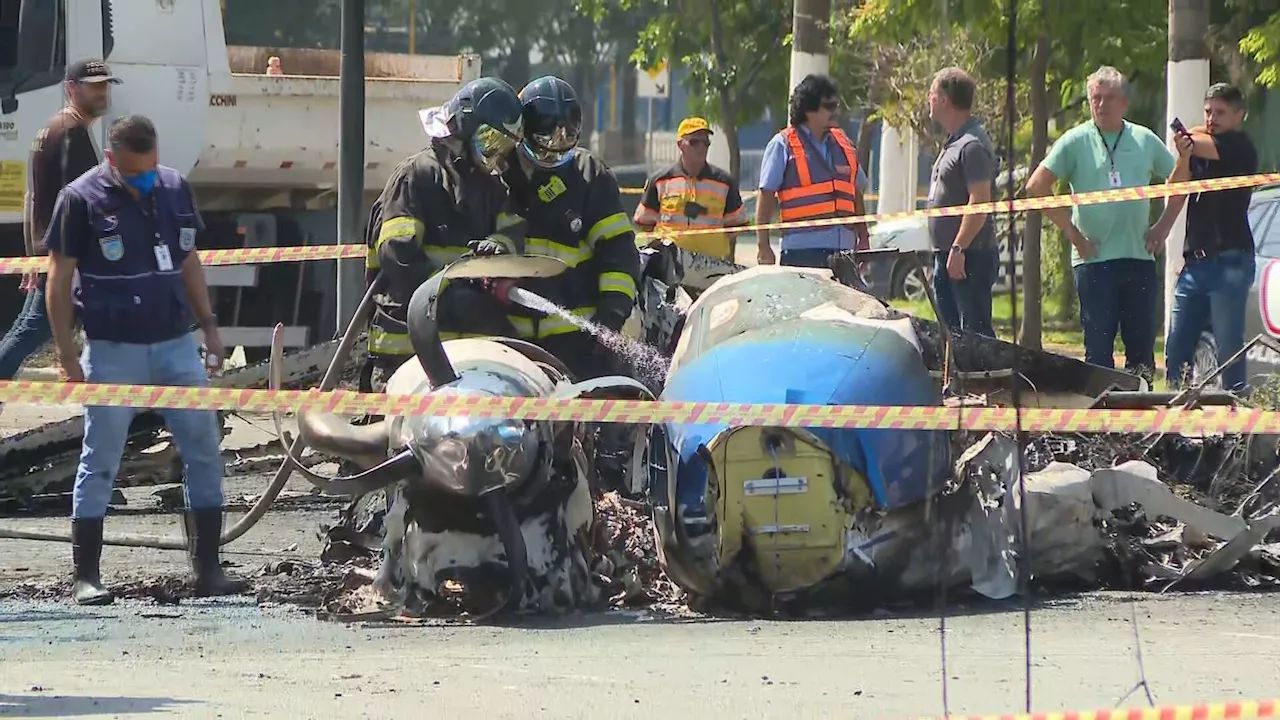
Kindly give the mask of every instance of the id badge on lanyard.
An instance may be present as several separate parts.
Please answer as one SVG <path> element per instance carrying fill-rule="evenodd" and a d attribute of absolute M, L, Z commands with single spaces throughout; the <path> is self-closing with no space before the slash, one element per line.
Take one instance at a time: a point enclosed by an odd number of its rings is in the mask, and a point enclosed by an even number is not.
<path fill-rule="evenodd" d="M 1128 125 L 1124 125 L 1117 137 L 1114 145 L 1108 146 L 1107 142 L 1100 129 L 1098 131 L 1099 136 L 1107 153 L 1110 168 L 1109 175 L 1109 186 L 1113 189 L 1117 189 L 1123 187 L 1123 182 L 1120 174 L 1115 165 L 1115 154 L 1122 139 Z"/>
<path fill-rule="evenodd" d="M 158 206 L 153 193 L 151 197 L 150 219 L 156 244 L 153 248 L 158 270 L 162 272 L 171 272 L 174 268 L 173 260 L 169 247 L 164 242 L 159 231 Z"/>

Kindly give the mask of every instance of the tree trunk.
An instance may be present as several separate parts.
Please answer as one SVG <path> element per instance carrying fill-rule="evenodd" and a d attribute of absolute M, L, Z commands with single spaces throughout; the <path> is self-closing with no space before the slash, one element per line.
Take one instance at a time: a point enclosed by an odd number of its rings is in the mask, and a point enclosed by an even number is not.
<path fill-rule="evenodd" d="M 517 89 L 522 87 L 528 82 L 531 69 L 530 55 L 531 44 L 524 36 L 518 35 L 513 39 L 510 52 L 502 66 L 501 78 Z"/>
<path fill-rule="evenodd" d="M 1035 350 L 1042 349 L 1043 318 L 1041 260 L 1042 213 L 1030 211 L 1026 216 L 1023 245 L 1023 315 L 1019 341 L 1022 346 Z M 1033 135 L 1029 169 L 1037 167 L 1045 155 L 1048 143 L 1049 102 L 1046 83 L 1048 60 L 1051 49 L 1048 33 L 1047 0 L 1041 0 L 1040 9 L 1042 26 L 1032 55 L 1030 69 L 1030 99 Z"/>
<path fill-rule="evenodd" d="M 870 178 L 871 174 L 870 167 L 871 160 L 870 150 L 877 124 L 871 120 L 871 113 L 869 109 L 864 115 L 857 134 L 856 146 L 858 153 L 858 162 Z"/>
<path fill-rule="evenodd" d="M 724 135 L 724 140 L 729 151 L 729 174 L 735 178 L 740 177 L 741 161 L 739 144 L 736 125 L 736 105 L 735 101 L 736 87 L 722 83 L 718 90 L 721 125 Z M 713 0 L 709 5 L 710 35 L 712 50 L 717 66 L 723 68 L 727 65 L 724 42 L 720 3 L 719 0 Z"/>

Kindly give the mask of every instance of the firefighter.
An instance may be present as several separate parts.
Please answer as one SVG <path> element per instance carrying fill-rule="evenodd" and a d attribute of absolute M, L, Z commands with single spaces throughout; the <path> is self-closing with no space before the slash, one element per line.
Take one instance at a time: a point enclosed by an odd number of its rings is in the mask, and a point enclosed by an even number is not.
<path fill-rule="evenodd" d="M 548 299 L 577 316 L 619 333 L 635 305 L 640 260 L 631 219 L 624 208 L 616 178 L 604 162 L 578 145 L 583 113 L 575 91 L 565 80 L 548 75 L 531 81 L 519 92 L 523 108 L 524 137 L 504 175 L 517 208 L 527 221 L 526 254 L 558 257 L 569 269 L 557 277 L 520 283 L 523 287 Z M 514 320 L 522 338 L 535 342 L 563 361 L 578 381 L 614 374 L 632 375 L 624 360 L 598 339 L 574 323 L 559 316 L 527 313 L 527 317 Z M 600 441 L 599 472 L 604 478 L 620 480 L 628 428 L 615 423 L 606 424 Z"/>
<path fill-rule="evenodd" d="M 372 207 L 367 232 L 366 280 L 371 283 L 381 271 L 388 280 L 377 300 L 369 332 L 369 361 L 361 381 L 366 391 L 379 391 L 395 368 L 414 355 L 405 325 L 407 304 L 418 286 L 441 268 L 467 254 L 522 253 L 524 220 L 516 213 L 507 211 L 510 199 L 501 175 L 522 134 L 522 108 L 514 88 L 498 78 L 486 77 L 469 82 L 444 106 L 419 112 L 422 124 L 430 140 L 428 147 L 398 164 L 379 198 Z M 482 335 L 516 336 L 504 305 L 492 295 L 468 283 L 456 283 L 441 297 L 440 318 L 443 338 Z"/>

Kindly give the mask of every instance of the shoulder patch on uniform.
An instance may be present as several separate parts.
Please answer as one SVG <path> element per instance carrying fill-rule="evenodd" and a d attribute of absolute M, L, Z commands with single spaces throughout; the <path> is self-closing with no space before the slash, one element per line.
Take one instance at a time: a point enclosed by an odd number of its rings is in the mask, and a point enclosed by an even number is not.
<path fill-rule="evenodd" d="M 195 228 L 185 228 L 180 228 L 179 239 L 179 246 L 182 251 L 189 252 L 194 249 L 196 242 L 196 232 Z"/>
<path fill-rule="evenodd" d="M 120 234 L 99 238 L 100 249 L 103 256 L 107 261 L 114 262 L 118 261 L 124 256 L 124 248 L 121 235 Z"/>

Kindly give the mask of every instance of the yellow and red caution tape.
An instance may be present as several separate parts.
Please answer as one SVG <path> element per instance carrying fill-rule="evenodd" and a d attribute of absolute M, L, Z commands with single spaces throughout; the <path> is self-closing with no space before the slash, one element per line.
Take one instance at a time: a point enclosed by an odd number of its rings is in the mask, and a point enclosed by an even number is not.
<path fill-rule="evenodd" d="M 1020 199 L 979 204 L 817 220 L 785 222 L 756 225 L 735 226 L 732 230 L 739 233 L 761 230 L 783 230 L 856 224 L 900 219 L 910 217 L 942 217 L 1058 208 L 1150 199 L 1212 191 L 1253 187 L 1280 182 L 1280 172 L 1245 176 L 1190 181 L 1179 183 Z M 301 246 L 262 248 L 243 248 L 200 251 L 201 261 L 207 265 L 234 265 L 364 258 L 368 249 L 362 244 Z M 16 274 L 44 271 L 48 260 L 38 257 L 0 258 L 0 274 Z M 723 228 L 691 228 L 637 233 L 638 238 L 673 238 L 725 232 Z"/>
<path fill-rule="evenodd" d="M 1078 711 L 961 716 L 949 716 L 944 720 L 1262 720 L 1280 716 L 1280 700 L 1243 701 L 1112 710 Z"/>
<path fill-rule="evenodd" d="M 351 415 L 418 416 L 461 416 L 572 421 L 598 423 L 748 425 L 776 427 L 909 429 L 914 430 L 1015 430 L 1018 412 L 1010 408 L 977 408 L 759 404 L 613 400 L 574 400 L 541 398 L 371 394 L 348 391 L 233 389 L 19 381 L 0 382 L 0 403 L 105 405 L 122 407 L 294 412 L 315 411 Z M 1122 433 L 1164 432 L 1190 434 L 1280 434 L 1280 411 L 1218 407 L 1205 409 L 1093 410 L 1028 408 L 1021 411 L 1021 428 L 1028 432 Z"/>

